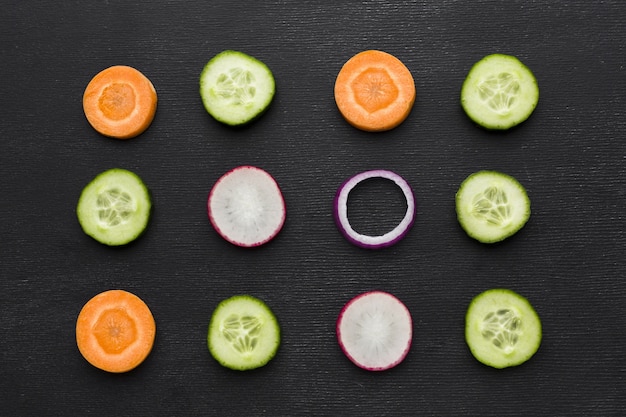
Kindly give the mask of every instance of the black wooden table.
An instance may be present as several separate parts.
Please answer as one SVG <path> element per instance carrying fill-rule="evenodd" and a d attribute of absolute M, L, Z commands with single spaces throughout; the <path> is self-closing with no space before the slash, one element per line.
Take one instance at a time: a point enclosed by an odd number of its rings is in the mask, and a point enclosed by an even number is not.
<path fill-rule="evenodd" d="M 0 410 L 2 415 L 265 416 L 297 415 L 622 416 L 626 409 L 626 280 L 624 207 L 626 188 L 626 3 L 621 0 L 589 1 L 287 1 L 4 1 L 0 17 L 1 135 L 0 226 Z M 137 369 L 121 376 L 93 369 L 80 355 L 73 339 L 76 316 L 87 299 L 111 287 L 129 290 L 147 301 L 157 321 L 157 339 L 150 357 Z M 332 220 L 332 199 L 343 179 L 375 167 L 399 172 L 414 187 L 418 208 L 416 223 L 405 239 L 389 249 L 374 251 L 354 247 L 341 236 Z M 413 73 L 418 97 L 411 115 L 398 129 L 376 134 L 355 130 L 342 119 L 333 100 L 334 79 L 346 59 L 365 49 L 380 49 L 399 57 Z M 254 250 L 237 248 L 216 235 L 206 216 L 206 197 L 213 183 L 226 171 L 244 163 L 258 166 L 273 174 L 284 192 L 288 221 L 272 243 Z M 472 296 L 495 286 L 513 289 L 531 300 L 543 321 L 544 339 L 538 354 L 520 367 L 497 370 L 479 364 L 463 342 L 464 315 Z M 334 328 L 338 311 L 351 297 L 373 288 L 391 292 L 405 302 L 414 317 L 414 344 L 403 364 L 378 374 L 360 370 L 344 357 L 336 342 Z M 472 64 L 489 53 L 515 54 L 535 72 L 540 88 L 540 104 L 529 120 L 508 132 L 492 133 L 477 127 L 464 114 L 459 103 L 460 85 Z M 83 235 L 74 211 L 82 187 L 98 173 L 117 166 L 139 173 L 151 190 L 155 209 L 147 233 L 128 247 L 108 248 Z M 231 129 L 212 120 L 202 107 L 197 80 L 204 63 L 223 49 L 241 50 L 264 61 L 274 72 L 278 92 L 268 113 L 246 129 Z M 281 349 L 270 365 L 242 374 L 223 368 L 209 356 L 205 335 L 211 312 L 220 300 L 241 292 L 257 296 L 274 308 L 283 332 Z M 517 235 L 497 245 L 483 245 L 467 237 L 456 221 L 453 198 L 462 179 L 479 169 L 496 169 L 514 176 L 526 187 L 532 202 L 532 219 Z M 115 63 L 134 66 L 152 79 L 160 99 L 154 124 L 140 137 L 122 142 L 97 135 L 82 113 L 82 92 L 92 76 Z M 398 194 L 379 183 L 362 190 L 362 203 L 375 212 L 398 203 Z M 362 219 L 363 227 L 375 227 L 377 220 Z"/>

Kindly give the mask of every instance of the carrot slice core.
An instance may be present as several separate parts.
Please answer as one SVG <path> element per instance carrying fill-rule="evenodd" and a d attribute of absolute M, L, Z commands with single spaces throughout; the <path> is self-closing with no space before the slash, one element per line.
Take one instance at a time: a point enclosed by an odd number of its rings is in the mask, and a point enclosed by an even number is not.
<path fill-rule="evenodd" d="M 351 86 L 355 97 L 355 101 L 370 113 L 387 107 L 393 103 L 398 97 L 398 89 L 393 80 L 385 69 L 377 68 L 369 68 L 356 77 Z"/>
<path fill-rule="evenodd" d="M 94 336 L 99 344 L 106 353 L 113 354 L 118 354 L 122 352 L 132 344 L 137 339 L 136 324 L 132 318 L 122 309 L 110 309 L 103 312 L 100 316 L 93 329 Z"/>
<path fill-rule="evenodd" d="M 114 83 L 104 89 L 98 103 L 104 116 L 110 119 L 118 121 L 130 116 L 136 105 L 135 100 L 135 93 L 132 87 L 124 83 Z"/>

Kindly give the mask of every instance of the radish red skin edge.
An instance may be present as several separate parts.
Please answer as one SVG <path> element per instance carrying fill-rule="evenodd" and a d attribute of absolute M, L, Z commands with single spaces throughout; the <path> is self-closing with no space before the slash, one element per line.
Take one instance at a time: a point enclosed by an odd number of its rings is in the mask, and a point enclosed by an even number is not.
<path fill-rule="evenodd" d="M 260 168 L 248 165 L 234 168 L 223 175 L 214 185 L 209 194 L 207 204 L 208 217 L 213 227 L 219 235 L 232 244 L 243 247 L 255 247 L 260 246 L 270 241 L 279 233 L 283 226 L 286 218 L 286 206 L 280 188 L 274 178 L 267 172 Z"/>
<path fill-rule="evenodd" d="M 404 238 L 413 225 L 415 219 L 416 207 L 414 195 L 410 186 L 404 178 L 393 172 L 388 170 L 376 169 L 362 172 L 348 179 L 339 187 L 334 200 L 334 218 L 338 228 L 343 235 L 348 241 L 357 246 L 368 249 L 380 249 L 392 246 Z M 383 178 L 393 181 L 402 191 L 406 200 L 407 209 L 405 215 L 399 224 L 392 230 L 380 236 L 371 236 L 358 233 L 352 227 L 348 218 L 347 205 L 349 194 L 360 182 L 372 178 Z"/>
<path fill-rule="evenodd" d="M 370 291 L 358 295 L 345 304 L 338 317 L 336 325 L 337 340 L 345 356 L 357 366 L 368 371 L 384 371 L 399 365 L 406 357 L 412 345 L 413 327 L 411 314 L 405 304 L 392 294 L 381 291 Z"/>

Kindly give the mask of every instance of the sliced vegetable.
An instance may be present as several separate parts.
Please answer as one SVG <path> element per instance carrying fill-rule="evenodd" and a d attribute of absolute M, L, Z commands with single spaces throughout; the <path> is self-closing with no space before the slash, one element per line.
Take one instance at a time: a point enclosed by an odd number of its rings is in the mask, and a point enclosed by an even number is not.
<path fill-rule="evenodd" d="M 134 240 L 144 232 L 148 224 L 151 211 L 151 198 L 147 188 L 139 176 L 132 172 L 124 169 L 115 168 L 103 172 L 94 178 L 83 190 L 80 196 L 76 210 L 79 223 L 85 233 L 101 243 L 112 246 L 124 245 Z"/>
<path fill-rule="evenodd" d="M 408 116 L 413 106 L 415 99 L 415 86 L 413 78 L 409 70 L 398 58 L 385 52 L 376 50 L 368 50 L 356 54 L 343 65 L 336 79 L 334 90 L 335 101 L 340 112 L 347 122 L 359 129 L 367 131 L 383 131 L 391 129 L 402 123 Z"/>
<path fill-rule="evenodd" d="M 275 81 L 271 70 L 261 61 L 242 52 L 230 50 L 226 50 L 213 57 L 204 67 L 200 76 L 200 93 L 203 104 L 208 113 L 217 120 L 228 125 L 236 126 L 246 124 L 254 120 L 266 111 L 273 99 L 275 92 Z"/>
<path fill-rule="evenodd" d="M 536 78 L 529 68 L 513 56 L 501 54 L 493 54 L 485 57 L 476 63 L 470 70 L 463 84 L 461 91 L 461 105 L 468 116 L 477 124 L 487 129 L 500 130 L 508 129 L 526 120 L 532 113 L 537 105 L 539 97 L 539 90 Z"/>
<path fill-rule="evenodd" d="M 463 181 L 456 195 L 456 210 L 459 223 L 469 236 L 483 243 L 495 243 L 503 240 L 519 231 L 527 222 L 531 214 L 530 200 L 524 187 L 514 178 L 506 174 L 495 171 L 483 170 L 472 174 Z"/>
<path fill-rule="evenodd" d="M 403 361 L 410 349 L 412 341 L 412 318 L 408 309 L 399 299 L 388 293 L 380 291 L 372 291 L 358 295 L 347 303 L 340 312 L 337 322 L 336 329 L 339 344 L 343 352 L 355 365 L 370 371 L 383 371 L 396 366 Z"/>
<path fill-rule="evenodd" d="M 87 302 L 79 313 L 76 324 L 76 339 L 78 348 L 83 357 L 94 366 L 102 370 L 114 373 L 126 372 L 135 368 L 145 360 L 151 351 L 155 340 L 156 328 L 154 317 L 146 304 L 138 296 L 123 290 L 110 290 L 98 294 Z"/>
<path fill-rule="evenodd" d="M 540 345 L 542 337 L 542 328 L 540 319 L 533 307 L 526 298 L 508 289 L 492 289 L 481 293 L 472 300 L 466 314 L 465 338 L 472 355 L 483 364 L 496 368 L 502 368 L 520 365 L 532 357 L 537 351 Z"/>
<path fill-rule="evenodd" d="M 221 365 L 234 370 L 250 370 L 266 365 L 275 355 L 280 345 L 280 329 L 277 319 L 269 307 L 260 299 L 247 295 L 237 295 L 222 301 L 213 312 L 209 325 L 207 340 L 210 353 Z"/>
<path fill-rule="evenodd" d="M 208 196 L 208 216 L 213 227 L 224 239 L 236 245 L 244 247 L 253 247 L 262 245 L 270 241 L 279 233 L 283 226 L 286 218 L 286 208 L 282 193 L 277 183 L 271 175 L 262 169 L 251 166 L 240 166 L 226 173 L 215 183 Z"/>
<path fill-rule="evenodd" d="M 151 81 L 137 69 L 127 66 L 118 65 L 107 68 L 96 75 L 88 84 L 83 96 L 83 109 L 88 121 L 94 129 L 103 135 L 119 139 L 128 139 L 137 136 L 146 130 L 153 121 L 157 106 L 157 93 Z"/>
<path fill-rule="evenodd" d="M 414 222 L 416 208 L 414 196 L 411 188 L 404 178 L 392 171 L 379 169 L 362 172 L 346 180 L 339 188 L 336 194 L 334 204 L 334 218 L 339 230 L 347 240 L 356 245 L 364 248 L 373 249 L 378 249 L 388 247 L 398 242 L 408 233 Z M 392 230 L 382 235 L 376 236 L 365 235 L 357 232 L 351 225 L 348 216 L 348 201 L 350 192 L 362 182 L 362 181 L 372 178 L 383 178 L 394 182 L 402 191 L 406 200 L 406 212 L 400 223 Z"/>

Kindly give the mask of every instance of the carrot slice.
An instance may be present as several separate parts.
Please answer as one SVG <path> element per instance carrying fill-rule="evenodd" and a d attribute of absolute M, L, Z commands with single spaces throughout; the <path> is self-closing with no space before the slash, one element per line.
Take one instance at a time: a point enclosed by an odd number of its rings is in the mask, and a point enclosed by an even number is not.
<path fill-rule="evenodd" d="M 132 370 L 144 361 L 151 351 L 153 346 L 156 332 L 155 320 L 147 305 L 138 296 L 123 290 L 110 290 L 98 294 L 86 303 L 79 314 L 76 325 L 76 339 L 79 351 L 88 362 L 99 369 L 114 373 L 126 372 Z"/>
<path fill-rule="evenodd" d="M 347 122 L 359 129 L 367 131 L 384 131 L 394 128 L 404 121 L 412 109 L 415 99 L 415 85 L 412 75 L 408 69 L 398 58 L 385 52 L 376 50 L 368 50 L 359 53 L 351 58 L 344 64 L 337 77 L 334 90 L 335 100 L 340 112 Z"/>
<path fill-rule="evenodd" d="M 137 136 L 147 129 L 155 116 L 157 104 L 157 93 L 151 81 L 137 69 L 127 66 L 118 65 L 107 68 L 94 76 L 87 86 L 83 96 L 83 109 L 88 121 L 94 129 L 103 135 L 119 139 L 127 139 Z"/>

